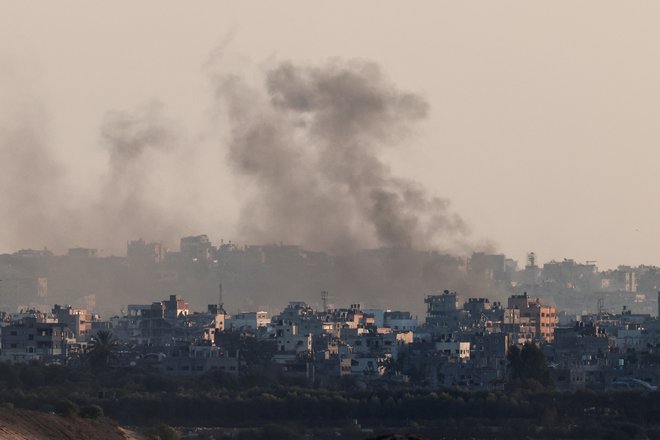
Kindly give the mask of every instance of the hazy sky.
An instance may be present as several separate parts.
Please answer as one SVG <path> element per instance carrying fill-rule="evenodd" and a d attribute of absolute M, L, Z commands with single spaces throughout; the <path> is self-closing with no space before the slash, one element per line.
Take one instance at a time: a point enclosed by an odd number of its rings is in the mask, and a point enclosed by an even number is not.
<path fill-rule="evenodd" d="M 165 125 L 177 126 L 177 141 L 196 146 L 193 162 L 181 167 L 162 168 L 150 186 L 184 172 L 177 178 L 194 179 L 199 189 L 190 219 L 190 233 L 207 233 L 214 239 L 233 237 L 241 192 L 227 168 L 222 151 L 197 147 L 222 142 L 222 133 L 213 132 L 209 58 L 224 43 L 224 67 L 256 71 L 275 60 L 316 65 L 334 57 L 366 59 L 378 63 L 396 87 L 423 95 L 430 105 L 430 114 L 401 148 L 387 150 L 387 161 L 396 174 L 417 179 L 433 194 L 451 199 L 451 207 L 469 223 L 476 241 L 491 241 L 498 250 L 524 263 L 525 253 L 533 249 L 541 260 L 558 259 L 597 260 L 602 268 L 623 264 L 660 264 L 660 210 L 657 198 L 660 186 L 660 51 L 659 2 L 560 1 L 556 2 L 501 1 L 355 2 L 225 2 L 211 1 L 25 2 L 0 0 L 0 131 L 24 117 L 40 127 L 40 141 L 47 145 L 74 192 L 108 176 L 108 148 L 101 133 L 110 116 L 161 105 Z M 47 244 L 9 232 L 11 211 L 0 213 L 0 251 Z M 15 191 L 21 179 L 9 171 L 10 179 L 1 179 L 3 197 Z M 0 156 L 7 167 L 17 167 L 7 150 Z M 188 195 L 170 198 L 179 205 Z"/>

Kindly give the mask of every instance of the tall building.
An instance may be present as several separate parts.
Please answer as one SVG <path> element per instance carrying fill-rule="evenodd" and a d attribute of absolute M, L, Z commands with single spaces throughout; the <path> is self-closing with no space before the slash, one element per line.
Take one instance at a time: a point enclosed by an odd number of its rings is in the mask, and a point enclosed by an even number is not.
<path fill-rule="evenodd" d="M 431 327 L 444 327 L 450 329 L 457 328 L 461 312 L 458 307 L 458 301 L 456 292 L 452 292 L 445 290 L 441 295 L 429 295 L 424 299 L 427 306 L 427 311 L 426 324 Z"/>
<path fill-rule="evenodd" d="M 170 295 L 169 299 L 162 302 L 165 307 L 164 316 L 165 320 L 175 321 L 178 317 L 187 316 L 189 313 L 189 306 L 187 302 L 177 295 Z"/>
<path fill-rule="evenodd" d="M 513 295 L 508 299 L 507 310 L 505 310 L 505 324 L 510 325 L 509 332 L 516 333 L 516 326 L 523 329 L 527 328 L 531 332 L 532 338 L 541 340 L 550 343 L 554 340 L 554 331 L 558 321 L 557 308 L 541 304 L 540 299 L 531 297 L 526 292 L 521 295 Z M 513 338 L 515 340 L 521 338 Z"/>
<path fill-rule="evenodd" d="M 468 271 L 471 275 L 487 279 L 498 281 L 502 281 L 507 279 L 507 260 L 504 254 L 493 255 L 480 252 L 474 252 L 469 260 Z"/>
<path fill-rule="evenodd" d="M 165 249 L 161 242 L 146 242 L 142 239 L 129 241 L 127 244 L 127 258 L 130 266 L 147 266 L 157 264 L 163 261 L 165 257 Z"/>
<path fill-rule="evenodd" d="M 76 308 L 69 306 L 63 307 L 55 303 L 51 313 L 57 318 L 58 322 L 63 324 L 70 329 L 77 341 L 82 341 L 86 340 L 91 336 L 92 326 L 92 315 L 86 309 Z"/>
<path fill-rule="evenodd" d="M 207 261 L 211 259 L 212 255 L 213 247 L 207 235 L 200 235 L 196 236 L 190 236 L 181 238 L 180 243 L 180 250 L 182 257 L 188 261 Z"/>
<path fill-rule="evenodd" d="M 21 363 L 36 360 L 47 362 L 66 354 L 66 325 L 61 323 L 49 323 L 39 322 L 37 318 L 31 317 L 26 317 L 2 329 L 1 339 L 2 353 L 0 357 L 0 361 L 6 361 L 12 363 Z"/>

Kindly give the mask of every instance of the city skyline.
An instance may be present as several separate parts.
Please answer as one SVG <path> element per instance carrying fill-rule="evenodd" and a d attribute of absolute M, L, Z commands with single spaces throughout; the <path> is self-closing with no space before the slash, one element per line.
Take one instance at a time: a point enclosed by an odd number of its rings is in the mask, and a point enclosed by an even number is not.
<path fill-rule="evenodd" d="M 589 0 L 574 2 L 395 0 L 312 2 L 305 0 L 258 1 L 68 0 L 33 2 L 0 1 L 0 439 L 239 439 L 399 440 L 523 438 L 660 439 L 660 210 L 655 204 L 660 183 L 660 56 L 660 3 Z"/>

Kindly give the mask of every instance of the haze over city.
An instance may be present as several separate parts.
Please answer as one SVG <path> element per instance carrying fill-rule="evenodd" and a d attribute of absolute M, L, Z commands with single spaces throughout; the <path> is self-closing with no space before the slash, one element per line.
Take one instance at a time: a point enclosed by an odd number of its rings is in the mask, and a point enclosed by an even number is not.
<path fill-rule="evenodd" d="M 660 240 L 656 194 L 660 184 L 660 55 L 660 3 L 585 0 L 580 2 L 466 1 L 200 1 L 150 0 L 27 2 L 0 0 L 0 440 L 214 440 L 646 439 L 660 439 Z"/>
<path fill-rule="evenodd" d="M 0 252 L 48 247 L 60 252 L 75 246 L 100 248 L 107 255 L 124 253 L 126 240 L 142 237 L 176 247 L 180 236 L 203 233 L 243 243 L 289 243 L 334 253 L 381 246 L 411 246 L 468 255 L 474 250 L 500 252 L 524 262 L 526 252 L 533 250 L 543 259 L 595 260 L 602 269 L 624 264 L 659 264 L 654 189 L 660 186 L 657 165 L 658 71 L 656 5 L 622 10 L 612 2 L 463 4 L 431 2 L 404 7 L 392 2 L 320 5 L 297 2 L 270 5 L 202 3 L 197 10 L 183 4 L 148 2 L 133 5 L 90 3 L 43 4 L 37 14 L 26 4 L 5 2 L 0 13 L 0 158 L 2 165 Z M 346 125 L 343 101 L 326 99 L 344 95 L 362 98 L 355 125 Z"/>

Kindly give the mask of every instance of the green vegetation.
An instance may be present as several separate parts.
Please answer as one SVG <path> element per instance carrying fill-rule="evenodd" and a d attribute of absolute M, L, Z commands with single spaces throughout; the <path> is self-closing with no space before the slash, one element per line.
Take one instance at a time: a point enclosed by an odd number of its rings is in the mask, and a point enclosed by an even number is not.
<path fill-rule="evenodd" d="M 534 343 L 528 342 L 523 345 L 522 350 L 515 345 L 509 348 L 507 358 L 508 358 L 513 385 L 530 387 L 534 388 L 545 387 L 553 387 L 554 385 L 542 350 Z"/>
<path fill-rule="evenodd" d="M 110 365 L 117 357 L 117 352 L 119 348 L 119 342 L 110 331 L 100 330 L 90 340 L 87 350 L 87 359 L 92 370 L 98 372 L 107 369 Z"/>
<path fill-rule="evenodd" d="M 660 438 L 660 392 L 636 392 L 598 393 L 590 391 L 559 393 L 549 387 L 512 386 L 506 390 L 490 391 L 441 390 L 406 386 L 385 386 L 375 389 L 361 389 L 344 380 L 331 389 L 284 377 L 254 376 L 234 378 L 217 371 L 195 378 L 174 377 L 147 370 L 109 368 L 101 375 L 90 370 L 33 364 L 25 365 L 0 364 L 0 405 L 13 405 L 18 408 L 55 412 L 64 416 L 96 418 L 105 415 L 124 424 L 146 427 L 160 425 L 241 428 L 245 437 L 264 438 L 267 427 L 272 438 L 297 438 L 314 429 L 332 431 L 333 427 L 342 427 L 346 431 L 354 419 L 367 426 L 384 430 L 404 430 L 434 439 L 439 431 L 447 438 L 471 437 L 485 438 Z M 523 348 L 517 358 L 521 363 L 515 380 L 534 380 L 541 384 L 544 376 L 533 372 L 524 373 L 538 360 L 538 355 Z M 163 431 L 154 432 L 161 438 L 173 438 Z"/>
<path fill-rule="evenodd" d="M 178 431 L 171 427 L 164 424 L 162 424 L 147 431 L 147 436 L 152 440 L 180 440 L 181 435 Z"/>
<path fill-rule="evenodd" d="M 63 416 L 70 417 L 76 416 L 79 412 L 79 406 L 67 399 L 66 399 L 55 402 L 54 409 L 56 413 Z"/>
<path fill-rule="evenodd" d="M 97 419 L 103 417 L 104 413 L 102 408 L 97 405 L 86 405 L 81 408 L 79 412 L 80 417 L 92 419 Z"/>

